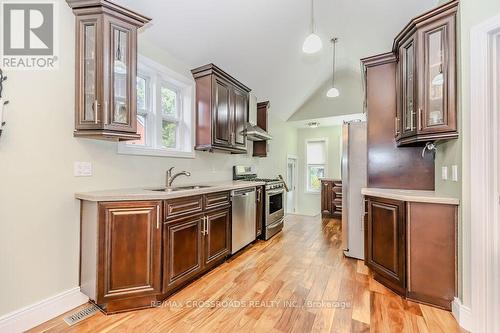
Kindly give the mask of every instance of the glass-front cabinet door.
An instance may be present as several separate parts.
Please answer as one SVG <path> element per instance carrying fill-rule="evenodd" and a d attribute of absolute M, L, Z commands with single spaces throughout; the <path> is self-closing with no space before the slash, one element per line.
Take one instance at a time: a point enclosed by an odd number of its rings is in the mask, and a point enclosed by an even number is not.
<path fill-rule="evenodd" d="M 415 63 L 416 55 L 415 38 L 413 36 L 404 43 L 400 49 L 400 56 L 401 84 L 400 88 L 402 93 L 400 98 L 401 114 L 402 119 L 400 120 L 401 126 L 400 130 L 402 136 L 408 135 L 416 131 L 416 126 L 416 82 L 416 68 Z"/>
<path fill-rule="evenodd" d="M 96 17 L 88 17 L 77 22 L 79 38 L 80 42 L 77 49 L 78 56 L 77 69 L 77 87 L 76 124 L 76 129 L 91 129 L 102 128 L 102 118 L 100 112 L 101 102 L 100 104 L 99 87 L 101 81 L 99 78 L 100 72 L 99 67 L 100 63 L 98 42 L 100 26 L 100 20 Z"/>
<path fill-rule="evenodd" d="M 141 135 L 137 133 L 136 105 L 137 49 L 137 30 L 152 19 L 120 6 L 109 7 L 107 2 L 97 2 L 90 7 L 88 0 L 67 0 L 68 5 L 72 8 L 76 18 L 76 62 L 75 127 L 74 136 L 108 140 L 135 140 L 140 139 Z"/>
<path fill-rule="evenodd" d="M 426 132 L 456 131 L 455 100 L 454 92 L 455 90 L 455 72 L 449 68 L 455 68 L 455 64 L 451 61 L 456 57 L 450 57 L 450 52 L 454 52 L 454 44 L 455 38 L 449 17 L 426 27 L 419 32 L 419 41 L 423 48 L 423 55 L 420 60 L 419 67 L 423 70 L 419 73 L 420 91 L 419 127 L 419 131 Z"/>
<path fill-rule="evenodd" d="M 128 27 L 123 24 L 118 25 L 114 22 L 110 22 L 110 58 L 109 75 L 110 95 L 106 104 L 109 104 L 109 110 L 105 104 L 105 111 L 110 120 L 106 127 L 122 131 L 136 131 L 133 125 L 136 121 L 135 116 L 132 116 L 132 109 L 136 99 L 135 86 L 131 86 L 135 82 L 131 77 L 132 73 L 136 73 L 135 66 L 135 59 L 132 58 L 131 48 L 135 47 L 135 41 L 131 40 L 133 27 Z"/>

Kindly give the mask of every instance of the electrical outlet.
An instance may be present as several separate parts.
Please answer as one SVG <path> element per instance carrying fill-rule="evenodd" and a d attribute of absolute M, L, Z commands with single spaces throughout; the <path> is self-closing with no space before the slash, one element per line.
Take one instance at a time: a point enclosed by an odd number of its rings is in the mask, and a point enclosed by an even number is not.
<path fill-rule="evenodd" d="M 451 169 L 452 171 L 452 181 L 458 182 L 458 166 L 456 165 L 452 165 Z"/>
<path fill-rule="evenodd" d="M 448 168 L 447 166 L 443 166 L 442 169 L 442 174 L 441 176 L 442 180 L 448 180 Z"/>
<path fill-rule="evenodd" d="M 74 162 L 74 176 L 79 177 L 87 177 L 92 176 L 92 163 L 90 162 Z"/>

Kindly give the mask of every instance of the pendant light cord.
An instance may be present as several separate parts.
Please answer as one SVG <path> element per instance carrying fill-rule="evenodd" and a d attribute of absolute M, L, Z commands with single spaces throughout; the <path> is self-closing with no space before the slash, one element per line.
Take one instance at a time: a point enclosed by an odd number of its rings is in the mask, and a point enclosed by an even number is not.
<path fill-rule="evenodd" d="M 335 87 L 334 81 L 335 77 L 335 71 L 336 53 L 336 44 L 338 40 L 338 39 L 334 37 L 331 41 L 332 41 L 333 45 L 333 53 L 332 70 L 332 87 Z"/>
<path fill-rule="evenodd" d="M 315 23 L 314 20 L 314 0 L 311 0 L 311 22 L 310 20 L 311 28 L 311 33 L 314 33 L 315 28 L 314 23 Z"/>

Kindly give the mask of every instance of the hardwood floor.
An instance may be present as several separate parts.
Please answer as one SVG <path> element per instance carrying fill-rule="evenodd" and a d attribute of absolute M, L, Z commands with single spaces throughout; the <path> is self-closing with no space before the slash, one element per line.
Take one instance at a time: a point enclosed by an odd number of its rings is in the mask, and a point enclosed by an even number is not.
<path fill-rule="evenodd" d="M 161 307 L 107 316 L 99 313 L 71 327 L 63 321 L 64 314 L 35 328 L 31 332 L 187 332 L 192 331 L 215 332 L 416 332 L 463 332 L 449 312 L 404 300 L 372 279 L 369 271 L 362 261 L 345 258 L 341 250 L 340 221 L 292 215 L 287 216 L 284 231 L 268 242 L 259 241 L 231 260 L 210 272 L 168 299 Z"/>

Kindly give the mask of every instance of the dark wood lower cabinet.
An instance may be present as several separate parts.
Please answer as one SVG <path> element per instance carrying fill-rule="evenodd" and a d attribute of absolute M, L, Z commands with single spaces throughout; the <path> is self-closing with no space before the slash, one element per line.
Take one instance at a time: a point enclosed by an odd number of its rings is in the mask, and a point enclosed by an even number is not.
<path fill-rule="evenodd" d="M 323 179 L 321 182 L 321 212 L 323 217 L 342 218 L 342 181 L 338 180 Z"/>
<path fill-rule="evenodd" d="M 81 253 L 81 290 L 105 311 L 110 313 L 132 308 L 133 309 L 150 306 L 150 300 L 154 298 L 161 293 L 161 276 L 162 272 L 161 257 L 161 201 L 141 201 L 137 202 L 112 202 L 106 203 L 82 202 Z M 126 299 L 135 299 L 137 302 L 127 302 Z"/>
<path fill-rule="evenodd" d="M 81 290 L 106 313 L 114 313 L 153 306 L 183 286 L 224 261 L 230 255 L 231 243 L 231 204 L 229 192 L 221 192 L 161 201 L 98 202 L 81 201 L 81 257 L 80 280 Z"/>
<path fill-rule="evenodd" d="M 366 265 L 372 269 L 376 274 L 378 278 L 383 280 L 387 286 L 396 291 L 400 292 L 404 292 L 405 284 L 405 244 L 404 240 L 405 232 L 404 203 L 402 202 L 385 199 L 368 199 L 368 216 L 367 243 L 366 241 L 367 250 Z"/>
<path fill-rule="evenodd" d="M 375 279 L 408 299 L 450 310 L 452 302 L 456 294 L 456 235 L 458 206 L 449 204 L 442 204 L 407 202 L 399 201 L 376 197 L 366 197 L 366 204 L 367 216 L 365 223 L 365 264 L 373 270 Z"/>
<path fill-rule="evenodd" d="M 163 287 L 164 293 L 187 281 L 200 272 L 202 268 L 202 231 L 204 220 L 204 214 L 199 214 L 194 216 L 164 223 L 163 244 Z"/>
<path fill-rule="evenodd" d="M 203 255 L 205 267 L 210 267 L 222 260 L 230 254 L 231 244 L 231 211 L 228 207 L 224 209 L 208 212 L 205 216 L 205 227 L 203 240 L 204 246 L 204 251 Z"/>

